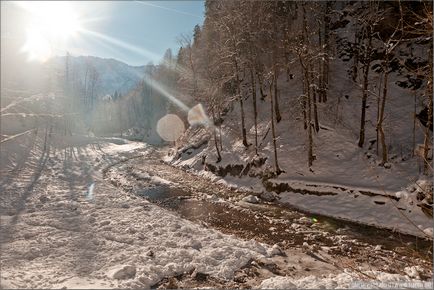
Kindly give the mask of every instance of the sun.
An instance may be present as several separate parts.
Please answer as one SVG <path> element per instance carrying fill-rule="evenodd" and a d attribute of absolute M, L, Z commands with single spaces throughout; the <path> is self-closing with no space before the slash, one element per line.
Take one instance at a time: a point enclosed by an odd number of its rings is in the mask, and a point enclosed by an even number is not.
<path fill-rule="evenodd" d="M 70 3 L 61 1 L 24 1 L 16 3 L 26 10 L 29 14 L 26 32 L 26 41 L 21 50 L 27 53 L 29 60 L 45 61 L 52 56 L 54 51 L 60 48 L 65 41 L 69 38 L 76 35 L 81 30 L 79 18 L 77 14 Z"/>

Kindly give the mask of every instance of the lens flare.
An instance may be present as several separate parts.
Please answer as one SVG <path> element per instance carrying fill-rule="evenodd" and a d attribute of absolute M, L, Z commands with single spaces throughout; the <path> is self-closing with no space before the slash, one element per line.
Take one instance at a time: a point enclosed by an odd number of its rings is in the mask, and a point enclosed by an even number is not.
<path fill-rule="evenodd" d="M 166 141 L 175 141 L 184 133 L 185 129 L 184 123 L 183 122 L 177 115 L 171 114 L 167 114 L 158 121 L 157 126 L 157 132 L 162 139 Z"/>
<path fill-rule="evenodd" d="M 72 7 L 69 3 L 61 1 L 42 1 L 38 2 L 26 1 L 14 2 L 20 7 L 28 12 L 27 27 L 27 35 L 25 43 L 20 51 L 28 53 L 28 60 L 45 61 L 53 55 L 53 50 L 59 49 L 60 46 L 64 45 L 69 37 L 75 36 L 80 29 L 80 23 L 77 15 Z"/>
<path fill-rule="evenodd" d="M 35 29 L 27 29 L 27 36 L 26 41 L 21 50 L 22 52 L 27 53 L 29 62 L 34 60 L 44 62 L 49 59 L 52 55 L 52 51 L 51 46 L 48 40 L 43 35 L 39 30 Z"/>
<path fill-rule="evenodd" d="M 96 37 L 102 40 L 121 48 L 126 49 L 130 51 L 145 57 L 152 60 L 154 59 L 158 59 L 159 57 L 160 56 L 148 50 L 123 41 L 101 33 L 82 28 L 80 32 Z"/>
<path fill-rule="evenodd" d="M 205 112 L 204 108 L 203 108 L 202 104 L 197 104 L 197 105 L 191 108 L 188 113 L 188 121 L 191 126 L 201 124 L 204 125 L 210 125 L 211 123 Z"/>

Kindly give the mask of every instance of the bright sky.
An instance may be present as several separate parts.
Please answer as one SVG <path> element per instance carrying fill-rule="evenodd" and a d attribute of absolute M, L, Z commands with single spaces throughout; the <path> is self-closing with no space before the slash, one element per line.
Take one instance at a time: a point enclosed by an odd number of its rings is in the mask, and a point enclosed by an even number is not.
<path fill-rule="evenodd" d="M 52 55 L 64 55 L 67 51 L 74 55 L 92 55 L 107 58 L 114 58 L 132 65 L 143 65 L 151 61 L 155 63 L 159 62 L 167 48 L 171 48 L 175 55 L 179 47 L 177 40 L 181 34 L 191 34 L 195 25 L 203 23 L 204 15 L 204 1 L 76 1 L 72 2 L 60 1 L 38 2 L 34 1 L 24 2 L 9 2 L 1 1 L 2 17 L 1 38 L 13 46 L 17 46 L 19 53 L 31 61 L 43 60 Z"/>

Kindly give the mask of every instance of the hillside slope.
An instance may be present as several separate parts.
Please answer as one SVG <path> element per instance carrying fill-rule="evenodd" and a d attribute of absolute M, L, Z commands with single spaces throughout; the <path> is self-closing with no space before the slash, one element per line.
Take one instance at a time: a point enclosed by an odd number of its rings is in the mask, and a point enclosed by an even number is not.
<path fill-rule="evenodd" d="M 363 149 L 358 146 L 362 93 L 360 72 L 355 81 L 351 77 L 353 61 L 351 51 L 355 33 L 355 15 L 345 9 L 339 26 L 335 24 L 333 44 L 335 57 L 330 58 L 328 102 L 317 103 L 320 129 L 313 137 L 315 159 L 312 166 L 308 167 L 308 133 L 303 127 L 301 96 L 303 92 L 303 78 L 301 65 L 295 60 L 290 68 L 291 78 L 287 78 L 282 73 L 278 81 L 279 98 L 282 120 L 276 123 L 277 153 L 279 166 L 283 173 L 276 175 L 274 171 L 275 162 L 270 118 L 270 98 L 258 99 L 258 117 L 259 155 L 255 156 L 254 141 L 254 119 L 251 92 L 244 95 L 244 109 L 249 147 L 244 146 L 241 139 L 240 112 L 239 102 L 232 103 L 227 115 L 223 116 L 221 153 L 222 161 L 218 162 L 212 128 L 190 128 L 179 142 L 180 146 L 165 160 L 177 166 L 192 169 L 196 172 L 232 186 L 236 186 L 262 194 L 271 191 L 278 193 L 281 201 L 306 211 L 334 216 L 423 236 L 432 235 L 432 183 L 424 181 L 426 177 L 420 177 L 424 161 L 413 153 L 419 144 L 423 143 L 425 128 L 413 115 L 423 110 L 424 85 L 408 88 L 411 78 L 403 63 L 420 63 L 426 57 L 427 42 L 415 40 L 410 43 L 403 43 L 396 48 L 395 54 L 401 61 L 392 66 L 389 75 L 388 97 L 385 109 L 384 127 L 389 155 L 389 162 L 382 167 L 381 154 L 376 143 L 377 105 L 381 84 L 382 72 L 378 68 L 382 60 L 380 56 L 372 61 L 369 74 L 371 86 L 367 104 L 366 135 L 366 144 Z M 372 43 L 377 54 L 381 55 L 381 42 L 375 38 Z M 242 86 L 250 87 L 246 81 Z M 261 96 L 258 89 L 256 95 Z"/>

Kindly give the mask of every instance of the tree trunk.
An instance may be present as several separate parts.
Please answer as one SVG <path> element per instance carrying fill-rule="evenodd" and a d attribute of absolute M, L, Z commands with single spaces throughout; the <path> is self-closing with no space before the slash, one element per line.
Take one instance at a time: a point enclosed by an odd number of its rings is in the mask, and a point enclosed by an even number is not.
<path fill-rule="evenodd" d="M 371 58 L 371 45 L 372 37 L 370 32 L 369 30 L 368 40 L 368 44 L 366 48 L 365 54 L 364 65 L 365 65 L 363 73 L 363 86 L 362 99 L 361 118 L 359 138 L 358 146 L 361 148 L 364 146 L 365 136 L 365 132 L 366 112 L 366 108 L 368 93 L 368 87 L 369 79 L 368 81 Z"/>
<path fill-rule="evenodd" d="M 431 91 L 430 98 L 428 106 L 428 118 L 425 130 L 424 143 L 423 155 L 424 167 L 424 174 L 427 175 L 429 174 L 430 170 L 432 170 L 432 167 L 429 161 L 428 154 L 432 144 L 432 138 L 430 135 L 430 127 L 432 124 L 433 104 L 432 93 L 432 89 Z"/>
<path fill-rule="evenodd" d="M 326 1 L 326 11 L 324 19 L 324 49 L 325 55 L 323 71 L 323 80 L 324 88 L 322 96 L 322 102 L 326 102 L 328 98 L 328 94 L 329 72 L 329 64 L 330 50 L 329 41 L 330 21 L 330 17 L 332 1 Z"/>
<path fill-rule="evenodd" d="M 271 83 L 269 87 L 270 99 L 270 104 L 271 118 L 271 122 L 272 136 L 274 152 L 275 166 L 275 172 L 276 174 L 280 174 L 281 172 L 281 170 L 278 164 L 277 146 L 276 141 L 276 136 L 274 118 L 274 108 L 272 90 L 272 85 Z"/>
<path fill-rule="evenodd" d="M 322 58 L 319 58 L 319 68 L 318 87 L 319 87 L 318 94 L 318 102 L 322 102 L 323 89 L 324 89 L 323 77 L 324 57 L 324 50 L 322 42 L 322 34 L 321 25 L 319 25 L 318 30 L 318 40 L 320 49 L 323 55 Z"/>
<path fill-rule="evenodd" d="M 241 116 L 241 124 L 243 145 L 246 147 L 248 147 L 247 137 L 245 123 L 245 118 L 244 109 L 243 98 L 241 92 L 241 87 L 238 70 L 238 65 L 236 60 L 234 59 L 235 72 L 237 85 L 237 93 L 240 104 Z"/>
<path fill-rule="evenodd" d="M 303 94 L 302 105 L 303 113 L 304 129 L 306 130 L 308 126 L 307 118 L 306 103 L 306 97 L 308 93 L 309 89 L 309 86 L 308 81 L 306 77 L 307 71 L 307 69 L 303 62 L 302 56 L 300 54 L 299 56 L 300 64 L 301 64 L 303 71 Z M 304 45 L 306 45 L 308 39 L 307 36 L 307 26 L 306 11 L 305 2 L 302 2 L 303 20 L 303 27 L 302 40 Z"/>
<path fill-rule="evenodd" d="M 254 115 L 254 120 L 255 138 L 255 154 L 258 155 L 258 142 L 257 123 L 257 111 L 256 94 L 256 90 L 255 79 L 253 69 L 252 67 L 250 70 L 251 83 L 252 91 L 252 100 Z"/>
<path fill-rule="evenodd" d="M 261 96 L 261 100 L 265 100 L 266 95 L 265 94 L 263 90 L 263 82 L 259 71 L 257 71 L 257 75 L 258 79 L 260 92 Z"/>
<path fill-rule="evenodd" d="M 192 52 L 192 48 L 190 44 L 188 49 L 189 53 L 189 59 L 190 67 L 192 71 L 193 79 L 193 97 L 196 97 L 198 88 L 197 78 L 196 76 L 196 72 L 193 60 Z"/>
<path fill-rule="evenodd" d="M 381 90 L 383 78 L 385 76 L 381 76 L 380 78 L 380 82 L 378 88 L 377 106 L 377 124 L 379 123 L 380 109 L 380 108 Z M 377 127 L 376 129 L 376 153 L 378 157 L 379 155 L 379 132 Z M 384 75 L 384 72 L 383 73 Z"/>
<path fill-rule="evenodd" d="M 277 70 L 275 65 L 273 76 L 274 80 L 273 82 L 274 90 L 274 96 L 275 100 L 274 104 L 275 108 L 276 118 L 277 123 L 279 123 L 280 122 L 282 118 L 280 113 L 278 97 L 278 92 L 277 83 L 278 75 Z"/>
<path fill-rule="evenodd" d="M 429 58 L 429 72 L 426 90 L 426 94 L 429 98 L 428 109 L 428 118 L 425 130 L 424 143 L 423 155 L 424 163 L 424 174 L 427 175 L 432 171 L 432 166 L 428 159 L 428 154 L 431 146 L 431 152 L 432 150 L 432 136 L 430 136 L 430 128 L 432 124 L 433 120 L 433 83 L 432 85 L 433 77 L 432 78 L 433 70 L 433 62 L 432 64 L 433 57 L 432 42 L 431 38 L 430 44 L 429 55 L 428 60 Z"/>
<path fill-rule="evenodd" d="M 215 125 L 214 124 L 213 129 L 214 142 L 215 146 L 217 155 L 217 159 L 216 163 L 219 163 L 222 159 L 219 148 L 218 144 L 217 135 L 217 130 Z M 214 108 L 212 108 L 213 124 L 217 123 L 216 122 L 214 110 Z"/>
<path fill-rule="evenodd" d="M 276 118 L 277 123 L 279 123 L 282 119 L 279 106 L 278 93 L 278 83 L 279 71 L 278 64 L 279 58 L 278 60 L 277 45 L 277 41 L 279 33 L 278 28 L 276 24 L 276 21 L 272 21 L 274 38 L 276 42 L 273 46 L 273 56 L 272 54 L 273 62 L 273 76 L 274 94 L 274 98 L 275 98 L 274 102 Z M 278 1 L 275 1 L 275 8 L 277 11 L 279 5 Z"/>
<path fill-rule="evenodd" d="M 416 145 L 416 114 L 417 104 L 416 91 L 414 91 L 414 105 L 413 118 L 413 122 L 412 139 L 412 152 L 411 156 L 414 157 L 414 153 Z"/>
<path fill-rule="evenodd" d="M 316 93 L 316 88 L 312 86 L 313 105 L 314 121 L 314 123 L 316 132 L 319 132 L 319 124 L 317 108 Z M 314 80 L 313 73 L 312 71 L 310 74 L 312 80 Z"/>
<path fill-rule="evenodd" d="M 311 167 L 313 163 L 314 158 L 313 155 L 313 146 L 312 125 L 312 115 L 310 89 L 308 89 L 306 94 L 305 96 L 307 100 L 308 112 L 308 166 Z M 310 83 L 309 74 L 307 70 L 306 69 L 305 75 L 307 83 L 308 88 L 310 87 Z"/>
<path fill-rule="evenodd" d="M 387 97 L 388 85 L 388 74 L 389 56 L 386 52 L 385 61 L 385 63 L 383 71 L 384 71 L 384 76 L 383 93 L 381 101 L 379 115 L 378 119 L 377 128 L 382 149 L 382 162 L 383 166 L 388 160 L 388 156 L 387 147 L 385 140 L 385 136 L 383 127 L 384 115 L 386 101 Z"/>
<path fill-rule="evenodd" d="M 356 32 L 355 34 L 355 41 L 354 46 L 355 48 L 353 52 L 353 58 L 352 75 L 352 79 L 355 83 L 356 82 L 358 74 L 358 70 L 359 54 L 359 38 Z"/>
<path fill-rule="evenodd" d="M 309 89 L 306 89 L 307 85 L 306 84 L 306 80 L 304 76 L 303 83 L 303 94 L 302 103 L 303 119 L 304 129 L 306 130 L 308 125 L 307 124 L 307 117 L 306 104 L 306 100 L 307 90 Z"/>

